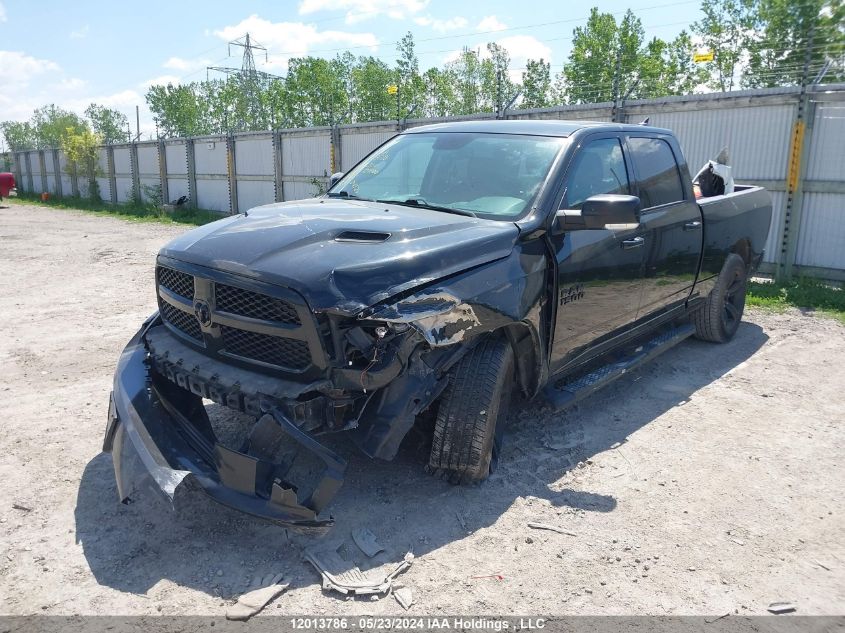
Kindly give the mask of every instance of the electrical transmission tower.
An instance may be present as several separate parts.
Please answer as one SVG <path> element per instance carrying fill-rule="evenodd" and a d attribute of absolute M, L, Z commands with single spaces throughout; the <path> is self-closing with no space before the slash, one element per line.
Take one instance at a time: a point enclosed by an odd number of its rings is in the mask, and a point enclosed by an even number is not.
<path fill-rule="evenodd" d="M 229 57 L 233 46 L 243 48 L 243 55 L 241 68 L 211 66 L 207 67 L 207 81 L 211 71 L 220 72 L 227 76 L 226 81 L 236 81 L 239 91 L 239 98 L 237 106 L 228 118 L 227 127 L 229 131 L 234 130 L 242 131 L 255 126 L 256 122 L 266 118 L 264 105 L 261 98 L 261 93 L 268 88 L 271 82 L 282 78 L 255 68 L 254 51 L 263 51 L 266 63 L 268 58 L 267 53 L 267 48 L 258 43 L 248 33 L 242 37 L 229 42 L 228 47 Z"/>

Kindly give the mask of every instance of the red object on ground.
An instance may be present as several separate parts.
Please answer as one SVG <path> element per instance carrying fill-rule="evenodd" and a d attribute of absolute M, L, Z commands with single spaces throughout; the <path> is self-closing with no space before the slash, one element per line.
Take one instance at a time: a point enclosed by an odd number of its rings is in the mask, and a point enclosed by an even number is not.
<path fill-rule="evenodd" d="M 0 197 L 8 197 L 10 190 L 16 186 L 15 179 L 13 174 L 8 172 L 0 173 Z"/>

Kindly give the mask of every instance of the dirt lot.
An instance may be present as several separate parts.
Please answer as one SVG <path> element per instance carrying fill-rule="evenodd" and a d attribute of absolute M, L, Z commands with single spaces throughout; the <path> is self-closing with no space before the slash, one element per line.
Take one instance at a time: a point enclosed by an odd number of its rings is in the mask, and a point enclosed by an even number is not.
<path fill-rule="evenodd" d="M 387 549 L 374 564 L 396 561 L 411 550 L 417 561 L 399 580 L 413 590 L 416 602 L 409 613 L 624 614 L 760 614 L 773 601 L 792 601 L 800 614 L 845 613 L 845 527 L 843 523 L 845 391 L 845 328 L 833 321 L 794 313 L 779 315 L 751 312 L 732 343 L 720 347 L 691 340 L 564 414 L 551 412 L 542 402 L 522 403 L 511 413 L 509 441 L 500 470 L 484 486 L 457 489 L 423 474 L 424 453 L 412 438 L 394 463 L 370 462 L 346 446 L 349 478 L 331 509 L 339 522 L 327 539 L 347 543 L 350 558 L 357 552 L 348 539 L 352 527 L 369 526 Z M 175 512 L 155 495 L 144 495 L 127 507 L 117 503 L 110 456 L 100 453 L 112 373 L 120 350 L 154 306 L 153 261 L 158 247 L 185 229 L 19 205 L 0 209 L 0 387 L 3 397 L 0 478 L 0 614 L 221 614 L 255 575 L 285 571 L 292 588 L 268 608 L 272 613 L 383 614 L 403 612 L 392 596 L 375 602 L 322 592 L 315 572 L 300 556 L 312 540 L 224 509 L 203 498 L 192 498 Z M 528 520 L 558 525 L 573 535 L 528 529 Z"/>

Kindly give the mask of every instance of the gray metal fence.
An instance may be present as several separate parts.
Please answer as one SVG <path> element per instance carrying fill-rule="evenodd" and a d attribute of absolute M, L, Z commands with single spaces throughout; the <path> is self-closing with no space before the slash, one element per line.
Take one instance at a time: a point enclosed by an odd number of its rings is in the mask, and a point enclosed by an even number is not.
<path fill-rule="evenodd" d="M 651 124 L 675 130 L 693 170 L 728 145 L 736 178 L 740 182 L 761 184 L 772 192 L 774 207 L 772 228 L 766 248 L 765 271 L 787 276 L 795 273 L 845 281 L 845 85 L 818 87 L 773 89 L 676 97 L 629 102 L 616 114 L 619 121 L 638 122 L 648 117 Z M 398 129 L 432 123 L 431 119 L 361 124 L 143 142 L 100 148 L 97 181 L 102 199 L 118 204 L 132 199 L 173 200 L 185 194 L 196 207 L 234 214 L 258 205 L 314 196 L 333 171 L 346 171 L 370 151 L 397 133 Z M 59 195 L 88 195 L 88 183 L 82 176 L 69 173 L 61 150 L 39 150 L 14 153 L 13 165 L 21 191 Z M 507 118 L 594 120 L 609 121 L 613 115 L 612 103 L 509 112 Z M 444 120 L 492 117 L 485 114 Z"/>

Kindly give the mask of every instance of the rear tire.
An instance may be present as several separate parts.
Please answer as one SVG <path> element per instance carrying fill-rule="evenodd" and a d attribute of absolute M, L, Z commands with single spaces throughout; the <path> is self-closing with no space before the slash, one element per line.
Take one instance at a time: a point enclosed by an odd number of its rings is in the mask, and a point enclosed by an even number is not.
<path fill-rule="evenodd" d="M 513 387 L 514 361 L 512 348 L 506 339 L 498 337 L 486 337 L 450 370 L 449 382 L 441 398 L 436 418 L 428 470 L 433 475 L 445 479 L 454 484 L 470 484 L 485 480 L 495 467 L 500 450 Z"/>
<path fill-rule="evenodd" d="M 695 336 L 702 340 L 720 343 L 728 342 L 737 331 L 744 311 L 747 281 L 747 269 L 743 259 L 735 254 L 730 254 L 726 260 L 715 286 L 701 307 L 691 314 L 691 320 L 696 330 Z"/>

